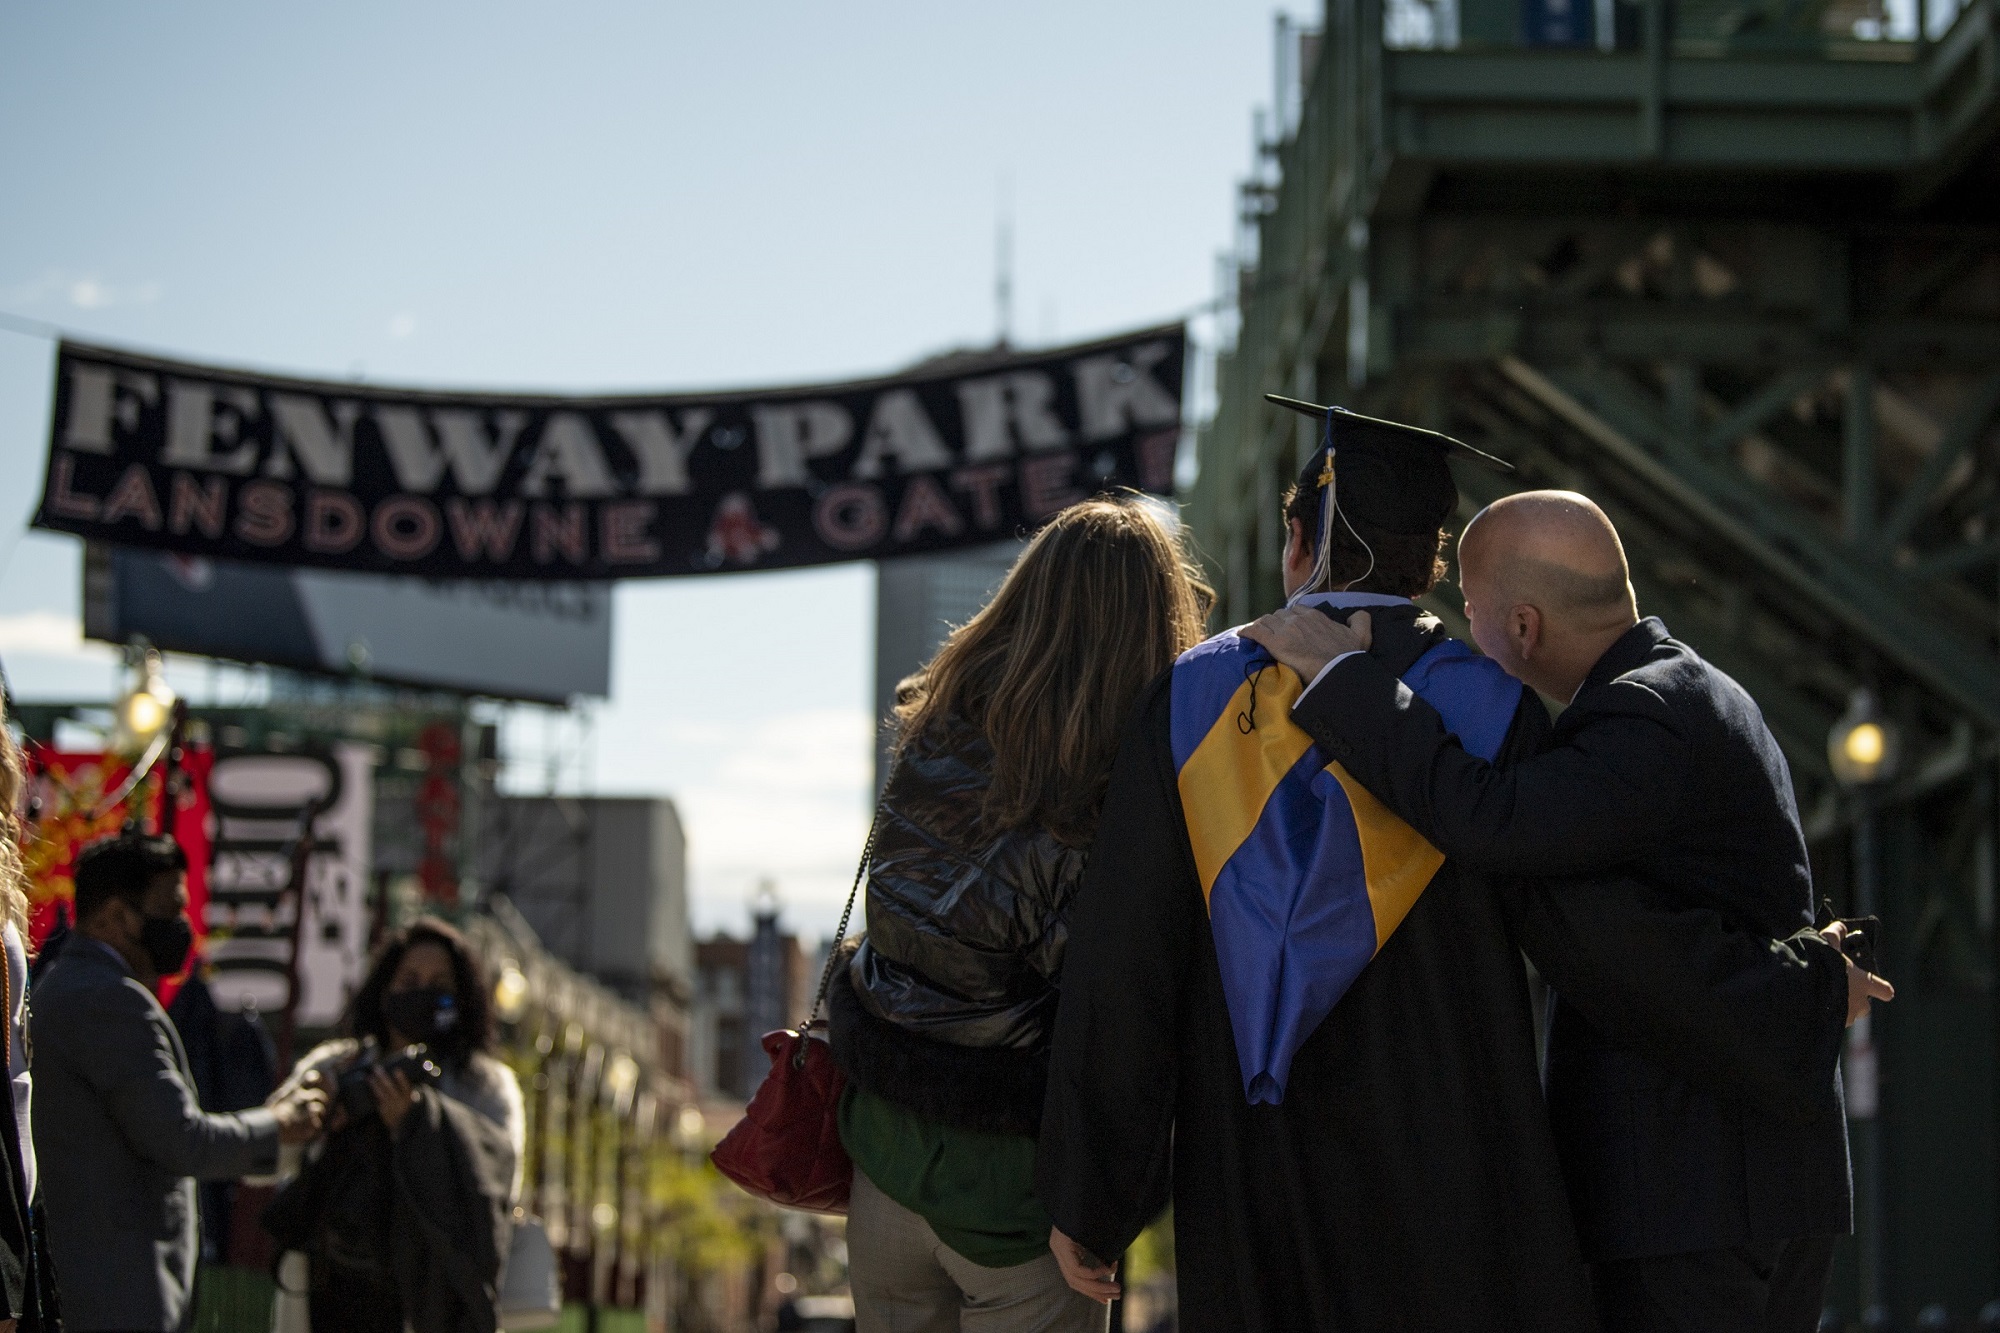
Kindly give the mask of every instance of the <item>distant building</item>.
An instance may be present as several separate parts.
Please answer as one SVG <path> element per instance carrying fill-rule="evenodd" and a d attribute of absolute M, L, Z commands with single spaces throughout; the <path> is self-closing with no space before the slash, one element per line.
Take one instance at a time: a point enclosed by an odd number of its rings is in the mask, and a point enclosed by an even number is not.
<path fill-rule="evenodd" d="M 687 908 L 684 834 L 674 804 L 666 798 L 498 797 L 484 812 L 474 863 L 484 889 L 507 896 L 550 953 L 634 1003 L 650 1009 L 661 1026 L 662 1059 L 677 1075 L 686 1071 L 689 1008 L 694 994 L 695 959 Z"/>
<path fill-rule="evenodd" d="M 690 1026 L 689 1075 L 704 1098 L 746 1101 L 769 1067 L 759 1043 L 764 1032 L 795 1027 L 807 1017 L 817 980 L 813 958 L 794 935 L 780 930 L 777 909 L 772 906 L 756 910 L 750 940 L 718 934 L 695 945 L 696 979 Z"/>
<path fill-rule="evenodd" d="M 875 703 L 877 720 L 889 719 L 899 682 L 927 662 L 951 629 L 970 620 L 990 599 L 1025 543 L 1011 540 L 984 547 L 877 562 L 877 594 Z M 877 757 L 877 786 L 886 778 L 888 732 L 881 732 Z"/>

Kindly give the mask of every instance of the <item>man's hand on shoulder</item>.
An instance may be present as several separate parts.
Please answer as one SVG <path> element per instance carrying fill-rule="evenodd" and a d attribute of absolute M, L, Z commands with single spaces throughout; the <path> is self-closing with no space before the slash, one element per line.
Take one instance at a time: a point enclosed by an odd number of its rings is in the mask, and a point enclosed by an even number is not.
<path fill-rule="evenodd" d="M 1869 1011 L 1871 1001 L 1892 1001 L 1895 997 L 1894 987 L 1883 978 L 1860 967 L 1846 952 L 1845 944 L 1848 928 L 1844 921 L 1835 921 L 1817 933 L 1843 955 L 1847 980 L 1847 1025 L 1851 1025 Z"/>
<path fill-rule="evenodd" d="M 1372 620 L 1369 612 L 1356 610 L 1345 625 L 1315 608 L 1287 607 L 1265 616 L 1240 630 L 1240 636 L 1261 645 L 1283 664 L 1296 672 L 1309 683 L 1334 659 L 1346 653 L 1366 651 L 1373 643 Z"/>

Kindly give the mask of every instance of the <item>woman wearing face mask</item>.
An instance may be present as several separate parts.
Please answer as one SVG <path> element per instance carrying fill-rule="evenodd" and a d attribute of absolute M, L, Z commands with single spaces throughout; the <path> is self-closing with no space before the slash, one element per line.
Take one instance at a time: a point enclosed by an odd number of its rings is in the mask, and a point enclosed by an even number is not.
<path fill-rule="evenodd" d="M 279 1274 L 286 1292 L 305 1290 L 313 1333 L 456 1333 L 495 1328 L 493 1295 L 507 1250 L 512 1207 L 519 1192 L 525 1125 L 522 1097 L 512 1071 L 490 1054 L 491 1022 L 484 971 L 464 937 L 441 920 L 423 917 L 391 938 L 380 951 L 350 1006 L 345 1036 L 317 1047 L 299 1062 L 287 1085 L 318 1075 L 336 1093 L 328 1137 L 266 1215 L 265 1224 L 288 1249 L 304 1253 L 303 1265 L 289 1255 Z"/>

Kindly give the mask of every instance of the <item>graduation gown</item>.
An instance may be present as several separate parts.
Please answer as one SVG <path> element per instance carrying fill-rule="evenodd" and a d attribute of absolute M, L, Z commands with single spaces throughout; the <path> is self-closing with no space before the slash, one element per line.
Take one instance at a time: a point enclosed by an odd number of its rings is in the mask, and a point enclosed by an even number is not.
<path fill-rule="evenodd" d="M 1172 1195 L 1182 1327 L 1191 1329 L 1561 1333 L 1595 1328 L 1588 1286 L 1537 1077 L 1532 1013 L 1521 958 L 1500 887 L 1446 863 L 1344 997 L 1297 1051 L 1282 1103 L 1253 1105 L 1246 1098 L 1211 932 L 1175 781 L 1169 675 L 1140 701 L 1114 770 L 1085 881 L 1073 909 L 1038 1157 L 1037 1188 L 1056 1226 L 1100 1256 L 1117 1257 Z M 1549 726 L 1540 704 L 1525 694 L 1502 750 L 1502 762 L 1535 749 Z"/>

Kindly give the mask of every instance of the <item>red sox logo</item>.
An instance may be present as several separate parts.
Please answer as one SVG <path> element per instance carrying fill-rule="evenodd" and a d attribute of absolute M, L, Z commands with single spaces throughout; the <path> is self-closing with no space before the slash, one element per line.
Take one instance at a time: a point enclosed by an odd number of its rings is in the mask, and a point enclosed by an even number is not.
<path fill-rule="evenodd" d="M 722 497 L 717 506 L 707 538 L 707 555 L 712 566 L 723 563 L 754 564 L 765 554 L 776 549 L 780 542 L 780 533 L 760 520 L 748 496 L 742 492 L 732 492 Z"/>

